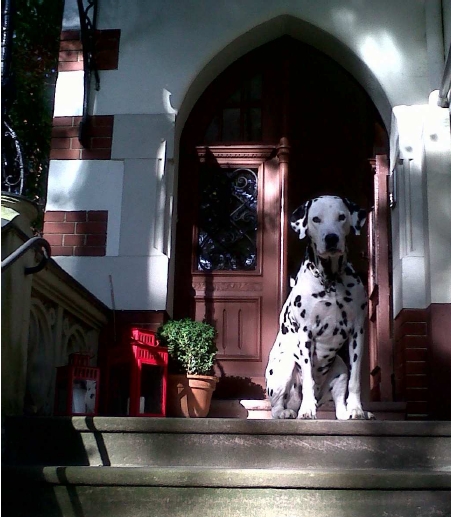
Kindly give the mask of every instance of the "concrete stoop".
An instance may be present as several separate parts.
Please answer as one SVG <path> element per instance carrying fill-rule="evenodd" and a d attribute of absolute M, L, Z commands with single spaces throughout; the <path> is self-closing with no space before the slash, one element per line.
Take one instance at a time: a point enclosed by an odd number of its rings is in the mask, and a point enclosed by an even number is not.
<path fill-rule="evenodd" d="M 216 419 L 76 418 L 11 418 L 4 422 L 3 512 L 10 517 L 94 517 L 195 516 L 209 517 L 236 516 L 394 517 L 451 516 L 451 422 L 385 422 L 289 421 Z"/>

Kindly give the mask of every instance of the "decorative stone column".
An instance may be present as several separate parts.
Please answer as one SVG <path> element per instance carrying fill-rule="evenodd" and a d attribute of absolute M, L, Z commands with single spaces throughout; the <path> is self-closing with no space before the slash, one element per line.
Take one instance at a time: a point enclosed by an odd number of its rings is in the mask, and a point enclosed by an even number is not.
<path fill-rule="evenodd" d="M 20 258 L 2 274 L 2 279 L 1 350 L 2 396 L 2 415 L 18 415 L 23 413 L 24 398 L 26 383 L 28 340 L 32 275 L 24 275 L 24 269 L 34 265 L 34 255 L 31 250 Z M 39 211 L 35 204 L 23 197 L 10 194 L 2 194 L 1 198 L 2 204 L 1 210 L 2 218 L 2 261 L 32 236 L 31 223 L 37 218 Z"/>

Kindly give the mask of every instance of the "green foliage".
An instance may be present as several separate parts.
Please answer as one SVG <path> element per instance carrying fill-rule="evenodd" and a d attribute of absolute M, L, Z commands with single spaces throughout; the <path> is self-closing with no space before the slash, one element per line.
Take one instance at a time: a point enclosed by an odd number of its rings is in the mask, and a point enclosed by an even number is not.
<path fill-rule="evenodd" d="M 216 338 L 216 331 L 213 326 L 204 322 L 193 321 L 189 317 L 181 320 L 170 320 L 159 328 L 157 335 L 162 345 L 167 346 L 171 358 L 176 361 L 182 370 L 189 374 L 207 375 L 211 373 L 217 350 L 215 342 Z"/>
<path fill-rule="evenodd" d="M 33 201 L 45 201 L 46 193 L 53 110 L 54 91 L 56 82 L 59 46 L 64 0 L 16 0 L 16 12 L 13 18 L 14 37 L 12 43 L 12 64 L 13 82 L 8 101 L 9 107 L 8 113 L 13 127 L 17 134 L 21 143 L 26 167 L 28 171 L 24 194 Z"/>

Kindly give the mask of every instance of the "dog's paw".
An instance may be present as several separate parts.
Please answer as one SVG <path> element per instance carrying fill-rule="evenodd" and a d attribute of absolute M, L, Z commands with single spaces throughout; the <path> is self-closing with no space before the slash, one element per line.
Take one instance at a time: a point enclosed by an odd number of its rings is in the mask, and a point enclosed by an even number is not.
<path fill-rule="evenodd" d="M 349 419 L 358 420 L 375 420 L 375 417 L 373 413 L 366 411 L 362 409 L 354 409 L 350 411 L 349 418 Z"/>
<path fill-rule="evenodd" d="M 273 419 L 295 419 L 296 417 L 296 412 L 290 409 L 285 409 L 283 410 L 274 412 L 273 410 L 272 415 Z"/>
<path fill-rule="evenodd" d="M 316 407 L 305 407 L 301 406 L 297 416 L 298 419 L 315 419 L 317 418 L 316 413 Z"/>

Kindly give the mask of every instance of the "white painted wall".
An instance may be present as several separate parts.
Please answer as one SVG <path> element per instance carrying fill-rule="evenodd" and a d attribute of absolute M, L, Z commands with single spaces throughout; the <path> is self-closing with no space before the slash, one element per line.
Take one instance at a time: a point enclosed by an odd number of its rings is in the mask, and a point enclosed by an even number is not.
<path fill-rule="evenodd" d="M 369 93 L 389 128 L 393 107 L 392 164 L 400 158 L 398 203 L 393 212 L 395 312 L 403 307 L 422 307 L 434 300 L 451 300 L 445 291 L 451 275 L 446 268 L 448 230 L 441 224 L 436 195 L 444 202 L 449 182 L 448 170 L 449 160 L 442 111 L 428 119 L 428 99 L 439 78 L 442 56 L 437 56 L 438 0 L 315 0 L 280 0 L 273 2 L 263 0 L 173 1 L 157 0 L 102 0 L 99 4 L 98 29 L 122 29 L 118 70 L 100 72 L 101 88 L 99 92 L 92 91 L 92 114 L 115 114 L 112 162 L 54 162 L 51 167 L 48 210 L 106 209 L 110 211 L 107 257 L 63 257 L 57 260 L 110 307 L 108 275 L 113 274 L 117 309 L 163 309 L 169 307 L 173 289 L 168 287 L 168 267 L 172 270 L 170 255 L 173 198 L 176 182 L 179 137 L 191 109 L 208 84 L 231 63 L 249 51 L 286 33 L 312 45 L 331 56 L 357 78 Z M 80 115 L 82 105 L 81 74 L 76 71 L 59 74 L 55 115 Z M 66 0 L 65 28 L 77 28 L 76 0 Z M 448 0 L 443 0 L 445 44 L 450 42 L 451 10 Z M 437 124 L 441 150 L 436 153 L 436 140 L 425 141 L 425 127 L 431 136 Z M 435 275 L 439 266 L 445 269 L 443 275 Z"/>

